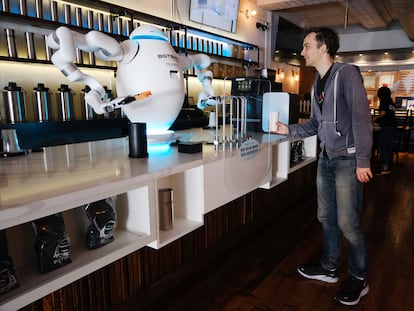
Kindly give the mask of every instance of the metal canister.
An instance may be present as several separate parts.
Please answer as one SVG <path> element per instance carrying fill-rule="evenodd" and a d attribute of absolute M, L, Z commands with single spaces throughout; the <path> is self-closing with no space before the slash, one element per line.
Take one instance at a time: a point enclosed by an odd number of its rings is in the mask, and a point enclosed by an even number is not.
<path fill-rule="evenodd" d="M 55 22 L 58 22 L 59 17 L 58 16 L 58 5 L 57 1 L 52 0 L 50 4 L 51 8 L 51 20 Z"/>
<path fill-rule="evenodd" d="M 26 46 L 27 47 L 28 59 L 36 59 L 36 52 L 34 40 L 34 33 L 30 32 L 25 32 Z"/>
<path fill-rule="evenodd" d="M 52 120 L 51 101 L 51 93 L 49 89 L 42 83 L 38 83 L 37 87 L 33 88 L 33 103 L 34 107 L 33 108 L 36 121 L 48 121 Z"/>
<path fill-rule="evenodd" d="M 9 12 L 9 7 L 10 9 L 9 4 L 9 0 L 2 0 L 2 11 L 5 12 Z"/>
<path fill-rule="evenodd" d="M 41 0 L 35 0 L 35 4 L 36 18 L 43 19 L 43 3 L 42 5 L 43 1 Z"/>
<path fill-rule="evenodd" d="M 73 90 L 69 88 L 67 84 L 61 84 L 60 88 L 58 88 L 58 93 L 57 91 L 58 98 L 59 112 L 59 116 L 61 121 L 66 121 L 73 120 L 74 118 L 74 103 L 73 105 L 74 98 L 74 94 Z"/>
<path fill-rule="evenodd" d="M 173 227 L 173 190 L 170 188 L 163 188 L 158 190 L 159 206 L 159 226 L 160 230 L 171 230 Z"/>
<path fill-rule="evenodd" d="M 3 93 L 4 97 L 6 117 L 6 123 L 14 123 L 23 122 L 27 121 L 27 113 L 26 98 L 24 90 L 20 87 L 14 82 L 9 82 L 8 86 L 4 87 Z"/>
<path fill-rule="evenodd" d="M 17 50 L 16 46 L 14 30 L 8 28 L 4 30 L 5 32 L 6 39 L 8 51 L 8 56 L 11 57 L 17 57 Z"/>

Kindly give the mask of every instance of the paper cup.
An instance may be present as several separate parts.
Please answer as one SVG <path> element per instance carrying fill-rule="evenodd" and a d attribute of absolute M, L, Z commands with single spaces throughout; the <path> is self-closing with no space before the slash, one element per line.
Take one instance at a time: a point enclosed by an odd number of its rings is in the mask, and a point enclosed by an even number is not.
<path fill-rule="evenodd" d="M 269 115 L 269 131 L 272 132 L 277 131 L 277 127 L 276 123 L 279 122 L 279 112 L 270 112 Z"/>

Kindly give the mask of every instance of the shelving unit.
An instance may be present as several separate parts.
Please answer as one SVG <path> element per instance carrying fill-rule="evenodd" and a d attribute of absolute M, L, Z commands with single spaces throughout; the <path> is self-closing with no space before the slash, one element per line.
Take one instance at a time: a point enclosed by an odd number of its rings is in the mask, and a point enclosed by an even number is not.
<path fill-rule="evenodd" d="M 65 199 L 62 197 L 50 200 L 54 204 L 48 204 L 48 200 L 41 202 L 34 202 L 20 207 L 16 206 L 12 210 L 25 209 L 29 212 L 23 216 L 17 215 L 7 220 L 2 216 L 1 228 L 6 229 L 9 242 L 9 253 L 13 259 L 20 286 L 7 293 L 0 296 L 0 310 L 16 310 L 107 265 L 145 246 L 156 239 L 154 211 L 154 182 L 141 182 L 128 185 L 122 183 L 118 189 L 99 194 L 89 190 L 90 195 L 79 193 L 73 193 Z M 39 274 L 36 256 L 34 249 L 35 238 L 30 221 L 58 212 L 62 210 L 65 221 L 65 228 L 70 240 L 70 257 L 72 262 L 46 274 Z M 94 250 L 86 249 L 85 235 L 89 224 L 84 209 L 84 205 L 110 196 L 113 197 L 116 204 L 117 217 L 114 241 Z M 59 207 L 56 203 L 64 200 L 67 201 Z M 2 214 L 8 214 L 6 209 Z M 35 208 L 39 205 L 43 208 Z M 44 206 L 48 207 L 45 212 Z"/>
<path fill-rule="evenodd" d="M 270 189 L 274 187 L 287 180 L 289 174 L 317 160 L 317 135 L 306 138 L 303 139 L 304 147 L 304 155 L 305 159 L 299 162 L 292 165 L 290 160 L 291 148 L 293 142 L 300 140 L 301 139 L 292 139 L 276 144 L 272 145 L 272 176 L 270 181 L 262 185 L 261 188 Z"/>
<path fill-rule="evenodd" d="M 297 163 L 291 164 L 289 166 L 289 170 L 288 172 L 289 174 L 307 165 L 311 162 L 315 161 L 317 156 L 316 151 L 317 153 L 317 137 L 316 135 L 303 139 L 304 147 L 304 160 L 301 161 Z M 291 148 L 289 148 L 289 160 L 290 158 L 290 152 Z"/>
<path fill-rule="evenodd" d="M 173 192 L 173 226 L 171 230 L 160 230 L 158 194 L 156 196 L 155 214 L 156 224 L 156 233 L 157 239 L 148 246 L 158 249 L 203 225 L 203 202 L 202 197 L 204 196 L 203 191 L 203 182 L 202 167 L 199 166 L 194 168 L 190 168 L 182 172 L 172 175 L 159 177 L 156 182 L 156 193 L 163 188 L 171 188 Z"/>
<path fill-rule="evenodd" d="M 254 45 L 196 29 L 189 26 L 115 5 L 101 1 L 71 1 L 70 6 L 66 7 L 61 1 L 49 1 L 43 5 L 43 10 L 48 13 L 38 17 L 34 11 L 34 3 L 28 1 L 28 10 L 26 15 L 21 14 L 16 8 L 18 0 L 9 0 L 15 5 L 9 5 L 8 13 L 3 6 L 0 11 L 0 20 L 11 24 L 24 25 L 30 25 L 39 29 L 54 30 L 60 26 L 67 26 L 76 31 L 84 33 L 94 29 L 105 33 L 120 41 L 128 39 L 129 33 L 141 23 L 148 23 L 162 28 L 169 38 L 172 46 L 179 52 L 201 52 L 216 57 L 251 65 L 258 64 L 259 60 L 258 47 Z M 51 8 L 52 2 L 56 2 L 56 18 L 52 17 Z M 208 42 L 221 44 L 222 46 L 208 48 Z M 24 59 L 30 62 L 51 62 L 48 60 L 40 60 Z M 255 51 L 246 58 L 243 50 Z M 20 58 L 6 57 L 0 59 L 19 61 Z M 114 66 L 102 66 L 102 69 L 114 69 Z M 77 21 L 77 13 L 79 9 L 81 21 Z M 85 66 L 99 67 L 99 65 L 79 64 Z M 223 44 L 229 47 L 223 50 Z"/>

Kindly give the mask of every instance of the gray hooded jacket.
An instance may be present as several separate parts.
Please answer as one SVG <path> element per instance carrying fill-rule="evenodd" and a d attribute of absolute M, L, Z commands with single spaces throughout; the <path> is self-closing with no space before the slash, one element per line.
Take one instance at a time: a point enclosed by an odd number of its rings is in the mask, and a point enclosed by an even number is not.
<path fill-rule="evenodd" d="M 289 125 L 289 136 L 300 138 L 311 136 L 317 134 L 320 140 L 321 153 L 325 150 L 329 158 L 356 155 L 357 167 L 364 168 L 370 167 L 370 163 L 372 143 L 372 124 L 370 111 L 366 92 L 364 88 L 362 77 L 358 69 L 352 65 L 340 63 L 334 63 L 326 82 L 324 90 L 324 99 L 322 111 L 319 107 L 316 97 L 316 79 L 313 87 L 311 99 L 312 103 L 311 113 L 309 119 L 305 122 L 301 124 L 295 124 Z"/>

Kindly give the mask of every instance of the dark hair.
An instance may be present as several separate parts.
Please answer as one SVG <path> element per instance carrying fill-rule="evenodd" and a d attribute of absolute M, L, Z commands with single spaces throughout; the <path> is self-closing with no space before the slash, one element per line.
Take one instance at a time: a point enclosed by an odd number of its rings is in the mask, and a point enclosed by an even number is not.
<path fill-rule="evenodd" d="M 382 87 L 380 87 L 377 92 L 377 95 L 380 100 L 383 99 L 390 98 L 391 96 L 391 91 L 388 87 L 384 86 Z"/>
<path fill-rule="evenodd" d="M 323 44 L 325 44 L 328 50 L 329 55 L 333 58 L 339 48 L 339 39 L 338 35 L 333 29 L 325 27 L 314 27 L 309 29 L 308 30 L 306 34 L 306 35 L 310 33 L 315 33 L 316 37 L 315 38 L 317 42 L 319 47 Z"/>

